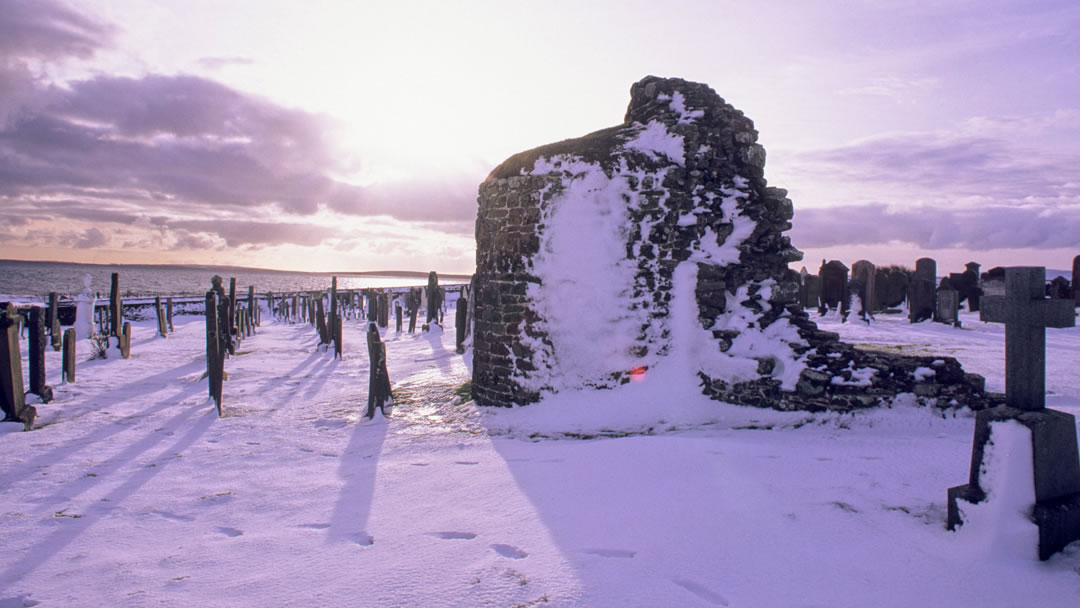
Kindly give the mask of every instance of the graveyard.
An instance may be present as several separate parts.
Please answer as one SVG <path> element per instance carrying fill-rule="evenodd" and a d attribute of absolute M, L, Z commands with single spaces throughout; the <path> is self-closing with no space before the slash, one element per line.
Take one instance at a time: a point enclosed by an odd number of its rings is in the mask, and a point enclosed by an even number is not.
<path fill-rule="evenodd" d="M 334 276 L 325 291 L 239 293 L 235 277 L 212 276 L 202 306 L 176 308 L 168 294 L 126 307 L 114 272 L 108 303 L 95 307 L 89 285 L 76 299 L 74 328 L 62 328 L 57 300 L 6 304 L 1 315 L 2 469 L 0 607 L 49 605 L 692 606 L 908 606 L 913 605 L 1074 606 L 1080 596 L 1080 470 L 1075 417 L 1080 411 L 1078 291 L 1070 280 L 1031 266 L 945 269 L 923 256 L 909 268 L 824 259 L 816 275 L 793 267 L 804 257 L 787 236 L 795 210 L 786 190 L 768 185 L 754 123 L 704 84 L 650 76 L 634 84 L 623 124 L 516 154 L 497 166 L 478 189 L 476 273 L 469 284 L 442 288 L 433 270 L 424 288 L 341 290 Z"/>

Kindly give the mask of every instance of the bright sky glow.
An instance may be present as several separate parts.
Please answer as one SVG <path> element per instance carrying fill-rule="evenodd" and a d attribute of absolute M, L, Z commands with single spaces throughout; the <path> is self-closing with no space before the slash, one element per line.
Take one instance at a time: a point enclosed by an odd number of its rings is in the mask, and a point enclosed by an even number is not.
<path fill-rule="evenodd" d="M 650 74 L 705 82 L 754 120 L 768 154 L 766 178 L 789 191 L 797 209 L 791 236 L 813 271 L 823 257 L 912 265 L 916 257 L 935 256 L 944 272 L 973 259 L 987 265 L 1031 263 L 1066 269 L 1080 248 L 1080 73 L 1080 5 L 1070 1 L 818 2 L 561 2 L 344 2 L 113 0 L 68 5 L 52 1 L 0 0 L 0 118 L 0 257 L 67 260 L 228 263 L 310 270 L 407 268 L 471 272 L 476 188 L 493 167 L 515 152 L 612 126 L 623 120 L 630 84 Z"/>

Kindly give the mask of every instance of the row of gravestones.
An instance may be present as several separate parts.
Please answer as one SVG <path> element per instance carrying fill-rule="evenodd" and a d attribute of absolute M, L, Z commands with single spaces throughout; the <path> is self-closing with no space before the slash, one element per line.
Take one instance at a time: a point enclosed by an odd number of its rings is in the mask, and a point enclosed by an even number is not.
<path fill-rule="evenodd" d="M 208 389 L 210 398 L 214 400 L 219 416 L 222 416 L 223 381 L 228 378 L 223 365 L 227 358 L 236 354 L 238 344 L 247 338 L 255 335 L 257 326 L 261 325 L 261 309 L 256 303 L 254 286 L 249 286 L 245 306 L 239 306 L 236 291 L 236 278 L 230 278 L 230 290 L 226 295 L 222 282 L 222 277 L 215 275 L 211 280 L 212 287 L 205 295 L 206 350 Z M 159 329 L 163 327 L 159 311 Z"/>
<path fill-rule="evenodd" d="M 971 312 L 979 311 L 979 301 L 984 292 L 995 295 L 1004 293 L 1004 269 L 996 268 L 980 275 L 980 265 L 974 262 L 968 263 L 963 273 L 951 273 L 938 284 L 936 261 L 930 258 L 917 259 L 915 272 L 896 266 L 877 267 L 865 259 L 852 264 L 850 280 L 847 267 L 840 261 L 823 261 L 817 275 L 810 275 L 804 267 L 800 274 L 800 302 L 803 309 L 816 308 L 822 316 L 829 310 L 839 309 L 845 322 L 853 304 L 857 303 L 859 317 L 868 322 L 874 313 L 893 310 L 907 301 L 909 320 L 914 323 L 930 319 L 959 326 L 959 307 L 966 301 Z M 1046 285 L 1046 294 L 1053 298 L 1072 299 L 1080 307 L 1080 289 L 1060 275 Z M 1080 276 L 1080 255 L 1073 259 L 1073 277 Z"/>

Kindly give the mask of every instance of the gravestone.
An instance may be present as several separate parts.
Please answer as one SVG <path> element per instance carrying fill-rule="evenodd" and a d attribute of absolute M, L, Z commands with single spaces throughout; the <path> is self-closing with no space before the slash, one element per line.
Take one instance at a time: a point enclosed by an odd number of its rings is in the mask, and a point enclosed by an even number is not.
<path fill-rule="evenodd" d="M 167 338 L 169 333 L 168 324 L 168 320 L 167 320 L 160 296 L 156 296 L 154 305 L 157 323 L 158 335 L 164 338 Z"/>
<path fill-rule="evenodd" d="M 1080 255 L 1074 257 L 1072 268 L 1072 281 L 1074 304 L 1076 306 L 1080 306 Z"/>
<path fill-rule="evenodd" d="M 337 288 L 337 277 L 333 276 L 329 297 L 329 304 L 328 331 L 330 339 L 334 342 L 335 355 L 339 350 L 336 342 L 338 334 L 336 326 L 338 322 L 339 308 Z"/>
<path fill-rule="evenodd" d="M 965 265 L 965 271 L 962 276 L 961 287 L 961 297 L 968 301 L 968 310 L 971 312 L 978 312 L 980 308 L 980 299 L 982 292 L 979 284 L 980 272 L 980 265 L 974 262 L 970 262 Z"/>
<path fill-rule="evenodd" d="M 8 304 L 0 313 L 0 406 L 4 413 L 3 422 L 22 422 L 25 430 L 30 431 L 37 414 L 36 408 L 25 403 L 25 397 L 19 340 L 19 316 L 14 305 Z"/>
<path fill-rule="evenodd" d="M 983 469 L 989 466 L 1008 466 L 983 461 L 985 446 L 991 438 L 993 424 L 1015 420 L 1031 432 L 1035 504 L 1029 518 L 1039 527 L 1038 554 L 1043 561 L 1080 537 L 1080 452 L 1077 441 L 1075 418 L 1069 414 L 1045 408 L 1045 328 L 1075 327 L 1075 315 L 1072 303 L 1067 300 L 1046 299 L 1044 295 L 1045 269 L 1041 267 L 1010 267 L 1005 269 L 1005 296 L 982 297 L 980 317 L 984 321 L 1005 323 L 1006 377 L 1006 405 L 977 412 L 969 484 L 948 489 L 948 528 L 952 530 L 964 523 L 961 502 L 978 503 L 986 498 L 985 490 L 979 485 Z"/>
<path fill-rule="evenodd" d="M 323 299 L 320 297 L 315 300 L 316 304 L 315 305 L 316 309 L 315 313 L 317 330 L 320 337 L 320 346 L 329 345 L 331 341 L 330 336 L 325 317 L 323 303 Z"/>
<path fill-rule="evenodd" d="M 909 287 L 909 319 L 911 323 L 921 322 L 932 318 L 936 307 L 936 299 L 935 295 L 937 282 L 936 275 L 936 261 L 930 258 L 921 258 L 916 261 L 916 269 Z"/>
<path fill-rule="evenodd" d="M 951 324 L 956 327 L 960 327 L 960 323 L 958 314 L 959 308 L 959 291 L 949 288 L 942 288 L 937 290 L 936 297 L 936 305 L 934 321 L 947 324 Z"/>
<path fill-rule="evenodd" d="M 442 294 L 439 287 L 437 275 L 435 271 L 431 271 L 428 276 L 428 280 L 426 288 L 427 303 L 427 318 L 426 323 L 430 325 L 432 323 L 439 323 L 439 310 L 442 304 Z"/>
<path fill-rule="evenodd" d="M 215 276 L 214 289 L 209 290 L 205 297 L 206 338 L 206 350 L 208 389 L 209 397 L 215 401 L 219 416 L 221 416 L 222 390 L 224 371 L 223 367 L 225 353 L 221 336 L 222 330 L 220 323 L 221 316 L 220 309 L 220 293 L 216 288 L 220 286 L 220 277 Z"/>
<path fill-rule="evenodd" d="M 69 328 L 63 333 L 62 356 L 62 380 L 67 383 L 76 383 L 76 349 L 77 335 L 74 328 Z"/>
<path fill-rule="evenodd" d="M 411 288 L 408 293 L 409 313 L 409 333 L 414 333 L 416 328 L 418 314 L 420 306 L 422 289 L 418 288 Z"/>
<path fill-rule="evenodd" d="M 62 342 L 61 327 L 59 316 L 58 303 L 58 296 L 56 292 L 51 292 L 49 296 L 48 313 L 46 317 L 46 323 L 49 329 L 49 333 L 52 347 L 54 351 L 60 351 Z"/>
<path fill-rule="evenodd" d="M 122 359 L 129 359 L 131 351 L 131 339 L 132 331 L 130 322 L 125 321 L 123 324 L 123 328 L 121 334 L 118 339 L 118 347 L 121 352 Z"/>
<path fill-rule="evenodd" d="M 230 277 L 228 307 L 228 329 L 231 335 L 238 335 L 238 330 L 236 322 L 236 313 L 238 302 L 236 292 L 236 277 Z M 234 348 L 230 348 L 230 355 L 235 354 Z"/>
<path fill-rule="evenodd" d="M 395 314 L 395 329 L 398 333 L 402 332 L 403 328 L 403 308 L 401 304 L 400 300 L 395 300 L 394 304 Z"/>
<path fill-rule="evenodd" d="M 254 285 L 248 285 L 248 309 L 252 315 L 252 321 L 256 326 L 260 325 L 258 313 L 259 308 L 257 305 L 255 295 L 255 289 Z"/>
<path fill-rule="evenodd" d="M 876 269 L 873 263 L 866 260 L 859 260 L 852 265 L 851 280 L 849 284 L 849 291 L 859 302 L 859 315 L 861 319 L 868 322 L 873 317 L 873 313 L 877 308 L 875 303 L 876 283 Z"/>
<path fill-rule="evenodd" d="M 342 359 L 343 357 L 342 353 L 343 349 L 343 326 L 341 318 L 339 317 L 334 324 L 334 355 L 335 359 Z"/>
<path fill-rule="evenodd" d="M 456 352 L 460 354 L 464 353 L 464 344 L 466 336 L 467 320 L 467 314 L 468 300 L 463 296 L 459 296 L 456 302 L 455 320 Z"/>
<path fill-rule="evenodd" d="M 369 321 L 369 328 L 367 334 L 367 343 L 370 369 L 369 374 L 369 382 L 368 405 L 365 416 L 370 419 L 374 417 L 376 407 L 386 416 L 388 414 L 387 409 L 392 405 L 391 386 L 387 371 L 385 344 L 381 340 L 377 324 Z"/>
<path fill-rule="evenodd" d="M 848 274 L 848 267 L 836 259 L 828 262 L 823 261 L 818 273 L 821 280 L 821 305 L 819 309 L 823 315 L 827 310 L 838 309 L 846 316 L 849 309 L 849 299 L 847 290 Z"/>
<path fill-rule="evenodd" d="M 38 395 L 44 403 L 49 403 L 53 397 L 53 390 L 46 383 L 46 369 L 45 352 L 46 348 L 45 317 L 46 310 L 41 307 L 35 306 L 29 310 L 28 360 L 29 392 Z"/>
<path fill-rule="evenodd" d="M 123 316 L 122 311 L 122 302 L 119 289 L 119 274 L 115 272 L 111 274 L 111 281 L 109 307 L 109 336 L 115 337 L 119 337 L 121 333 Z"/>
<path fill-rule="evenodd" d="M 92 277 L 89 273 L 84 276 L 84 288 L 80 294 L 76 297 L 76 318 L 74 326 L 76 333 L 77 339 L 87 339 L 91 337 L 95 334 L 94 328 L 96 303 L 96 297 L 91 287 Z"/>
<path fill-rule="evenodd" d="M 173 315 L 174 317 L 173 299 L 170 297 L 166 299 L 166 311 L 167 329 L 170 333 L 174 332 Z"/>
<path fill-rule="evenodd" d="M 1062 276 L 1058 276 L 1051 280 L 1047 286 L 1047 294 L 1050 298 L 1057 299 L 1072 299 L 1072 293 L 1070 283 L 1070 281 Z"/>
<path fill-rule="evenodd" d="M 381 328 L 386 329 L 389 327 L 389 323 L 391 304 L 391 294 L 387 292 L 380 292 L 379 315 L 378 323 Z"/>
<path fill-rule="evenodd" d="M 223 279 L 220 275 L 215 275 L 211 278 L 212 288 L 216 295 L 216 303 L 213 309 L 217 312 L 216 334 L 219 341 L 219 352 L 222 367 L 226 355 L 235 353 L 229 322 L 230 301 L 224 290 Z"/>
<path fill-rule="evenodd" d="M 802 309 L 808 308 L 807 301 L 807 291 L 806 278 L 810 275 L 804 265 L 799 272 L 799 302 Z"/>
<path fill-rule="evenodd" d="M 806 303 L 805 308 L 812 309 L 820 308 L 821 300 L 821 280 L 819 276 L 814 274 L 809 274 L 805 277 L 806 287 Z"/>

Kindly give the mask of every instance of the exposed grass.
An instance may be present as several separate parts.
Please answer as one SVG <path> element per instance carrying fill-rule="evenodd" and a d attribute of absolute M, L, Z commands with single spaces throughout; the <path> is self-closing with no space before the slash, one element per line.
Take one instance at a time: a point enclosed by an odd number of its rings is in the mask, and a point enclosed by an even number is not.
<path fill-rule="evenodd" d="M 454 394 L 461 399 L 462 402 L 466 402 L 472 400 L 472 381 L 468 380 L 460 386 L 454 390 Z"/>

